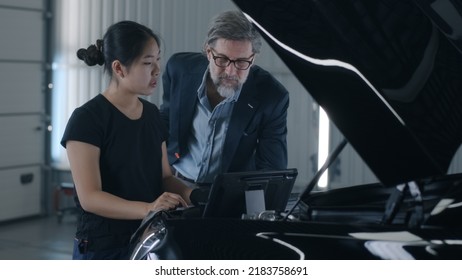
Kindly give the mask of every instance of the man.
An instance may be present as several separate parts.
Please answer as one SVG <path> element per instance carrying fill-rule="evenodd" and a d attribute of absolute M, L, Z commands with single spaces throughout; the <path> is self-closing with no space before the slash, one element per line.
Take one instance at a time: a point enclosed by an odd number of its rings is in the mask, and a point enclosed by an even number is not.
<path fill-rule="evenodd" d="M 240 11 L 228 11 L 219 15 L 212 20 L 204 46 L 203 53 L 179 53 L 172 56 L 167 63 L 163 78 L 164 93 L 161 114 L 169 129 L 168 149 L 169 161 L 181 179 L 200 185 L 210 185 L 219 173 L 258 170 L 274 170 L 287 168 L 286 120 L 289 97 L 287 90 L 266 71 L 254 64 L 261 47 L 261 39 L 258 33 Z"/>

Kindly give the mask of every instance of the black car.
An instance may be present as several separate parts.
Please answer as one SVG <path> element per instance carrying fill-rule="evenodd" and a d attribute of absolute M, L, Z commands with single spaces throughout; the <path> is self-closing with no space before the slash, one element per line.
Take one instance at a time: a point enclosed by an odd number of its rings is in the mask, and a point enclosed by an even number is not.
<path fill-rule="evenodd" d="M 447 170 L 454 155 L 462 142 L 462 24 L 462 2 L 458 0 L 264 0 L 255 1 L 234 0 L 236 4 L 256 26 L 269 44 L 290 69 L 345 137 L 303 193 L 290 203 L 288 210 L 245 219 L 225 217 L 203 217 L 201 206 L 180 211 L 152 213 L 144 222 L 132 239 L 133 259 L 403 259 L 462 259 L 462 174 L 447 175 Z M 380 183 L 353 186 L 322 192 L 312 192 L 317 179 L 335 158 L 346 143 L 352 146 L 377 177 Z"/>

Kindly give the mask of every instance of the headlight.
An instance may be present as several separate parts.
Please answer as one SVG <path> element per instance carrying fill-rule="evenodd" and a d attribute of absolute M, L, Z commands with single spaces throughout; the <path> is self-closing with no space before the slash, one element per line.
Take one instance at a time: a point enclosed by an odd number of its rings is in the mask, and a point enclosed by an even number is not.
<path fill-rule="evenodd" d="M 148 224 L 146 228 L 137 242 L 134 248 L 130 258 L 132 260 L 140 260 L 147 259 L 148 254 L 152 252 L 157 248 L 161 246 L 167 234 L 167 230 L 165 225 L 163 221 L 160 217 L 155 217 L 150 224 Z"/>

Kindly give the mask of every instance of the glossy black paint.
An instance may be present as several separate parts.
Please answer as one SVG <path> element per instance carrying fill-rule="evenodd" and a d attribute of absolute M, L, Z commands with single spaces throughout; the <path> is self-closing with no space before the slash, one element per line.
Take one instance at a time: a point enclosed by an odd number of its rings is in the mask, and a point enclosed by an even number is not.
<path fill-rule="evenodd" d="M 153 220 L 162 221 L 166 229 L 165 237 L 151 253 L 150 258 L 159 259 L 175 259 L 198 260 L 209 259 L 234 260 L 245 259 L 254 260 L 258 259 L 271 260 L 317 260 L 350 259 L 356 260 L 379 259 L 460 259 L 462 253 L 461 234 L 459 230 L 450 228 L 406 229 L 400 226 L 388 226 L 363 223 L 347 224 L 349 223 L 261 221 L 230 219 L 212 219 L 176 217 L 166 214 L 155 216 Z"/>

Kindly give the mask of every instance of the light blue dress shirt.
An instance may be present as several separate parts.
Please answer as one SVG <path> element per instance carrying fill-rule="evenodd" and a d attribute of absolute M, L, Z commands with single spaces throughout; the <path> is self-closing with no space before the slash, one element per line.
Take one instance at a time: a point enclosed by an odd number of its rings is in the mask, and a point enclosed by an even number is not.
<path fill-rule="evenodd" d="M 188 142 L 188 153 L 174 164 L 174 168 L 184 176 L 199 183 L 212 183 L 216 175 L 223 172 L 221 169 L 223 159 L 222 152 L 226 136 L 227 129 L 234 105 L 240 94 L 241 88 L 232 96 L 222 101 L 212 110 L 206 92 L 206 81 L 210 71 L 207 69 L 203 76 L 202 82 L 197 91 L 199 103 L 197 102 L 192 124 L 191 130 Z"/>

